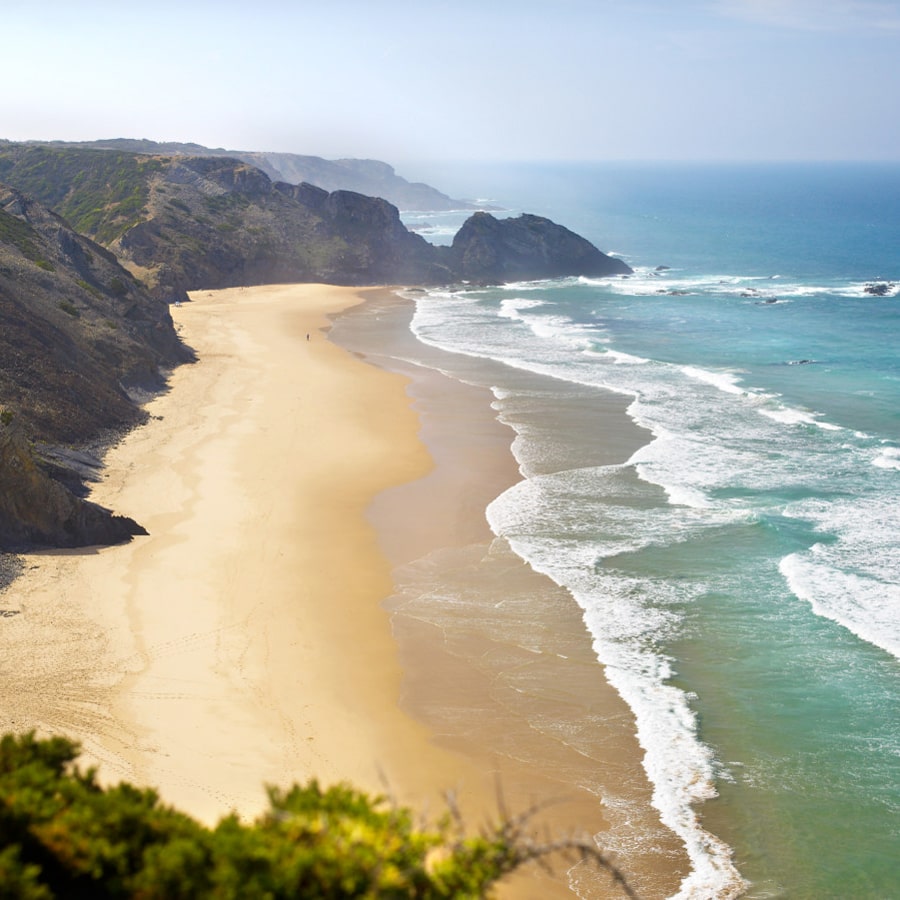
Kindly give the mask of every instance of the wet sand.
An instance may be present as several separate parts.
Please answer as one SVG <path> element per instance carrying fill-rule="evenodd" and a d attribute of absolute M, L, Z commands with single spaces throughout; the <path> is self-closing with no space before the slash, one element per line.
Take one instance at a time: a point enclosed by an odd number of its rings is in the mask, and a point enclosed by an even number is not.
<path fill-rule="evenodd" d="M 394 568 L 394 593 L 387 599 L 404 672 L 402 706 L 430 727 L 438 744 L 477 760 L 494 771 L 511 808 L 551 802 L 541 819 L 554 832 L 596 834 L 600 847 L 613 847 L 616 860 L 643 898 L 671 896 L 690 869 L 681 844 L 657 819 L 630 710 L 603 677 L 579 608 L 567 592 L 532 570 L 488 529 L 486 506 L 521 477 L 510 448 L 515 432 L 497 420 L 490 391 L 459 380 L 490 384 L 491 366 L 420 345 L 408 329 L 413 306 L 387 291 L 371 291 L 369 301 L 339 317 L 332 338 L 377 365 L 405 375 L 421 425 L 419 433 L 435 464 L 424 477 L 385 490 L 368 510 Z M 625 461 L 648 437 L 624 413 L 628 400 L 611 394 L 599 397 L 592 408 L 599 435 L 597 465 Z M 568 873 L 583 897 L 621 897 L 604 875 L 587 866 Z M 512 896 L 550 896 L 551 884 L 518 885 Z M 554 888 L 568 879 L 559 871 Z M 425 358 L 428 369 L 412 361 Z"/>

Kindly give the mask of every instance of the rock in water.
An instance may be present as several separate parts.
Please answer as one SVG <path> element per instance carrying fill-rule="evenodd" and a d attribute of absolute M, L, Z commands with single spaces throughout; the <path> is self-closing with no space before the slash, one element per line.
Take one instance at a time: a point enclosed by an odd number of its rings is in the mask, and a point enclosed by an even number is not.
<path fill-rule="evenodd" d="M 632 269 L 622 261 L 604 254 L 584 238 L 546 218 L 526 213 L 515 218 L 499 219 L 486 212 L 477 212 L 466 221 L 454 239 L 451 249 L 451 267 L 461 279 L 486 283 L 541 279 L 579 275 L 599 277 L 632 274 Z"/>

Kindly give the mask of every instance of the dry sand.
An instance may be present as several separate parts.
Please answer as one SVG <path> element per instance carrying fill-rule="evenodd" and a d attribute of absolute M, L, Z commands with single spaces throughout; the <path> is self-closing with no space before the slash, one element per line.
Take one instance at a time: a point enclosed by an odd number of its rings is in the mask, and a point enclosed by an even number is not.
<path fill-rule="evenodd" d="M 390 571 L 363 512 L 379 489 L 425 474 L 432 463 L 416 437 L 417 425 L 400 377 L 363 364 L 323 338 L 329 315 L 361 301 L 353 289 L 296 285 L 201 293 L 173 313 L 199 360 L 174 372 L 170 391 L 147 407 L 153 419 L 108 454 L 105 479 L 92 498 L 141 522 L 151 534 L 128 545 L 91 552 L 41 553 L 26 557 L 26 571 L 3 600 L 20 614 L 4 620 L 3 727 L 71 733 L 110 778 L 124 777 L 158 787 L 164 799 L 210 822 L 233 807 L 251 815 L 263 806 L 263 783 L 285 784 L 315 776 L 328 783 L 345 778 L 374 791 L 389 785 L 405 801 L 432 791 L 436 768 L 444 774 L 445 787 L 468 787 L 437 748 L 428 754 L 427 732 L 397 708 L 400 674 L 387 616 L 378 603 L 390 590 Z"/>
<path fill-rule="evenodd" d="M 356 289 L 303 285 L 201 292 L 172 313 L 185 341 L 197 351 L 198 362 L 175 370 L 169 391 L 147 406 L 152 419 L 109 452 L 105 477 L 92 498 L 141 522 L 150 535 L 113 549 L 29 554 L 21 577 L 0 599 L 4 651 L 0 671 L 0 729 L 66 734 L 78 739 L 104 778 L 156 786 L 164 800 L 210 823 L 233 808 L 250 818 L 264 807 L 263 783 L 285 785 L 314 776 L 326 784 L 342 780 L 439 813 L 444 790 L 455 789 L 464 812 L 474 824 L 495 808 L 495 776 L 499 773 L 512 808 L 560 795 L 560 782 L 542 775 L 541 743 L 529 747 L 529 724 L 519 722 L 522 753 L 505 754 L 498 765 L 494 743 L 478 737 L 494 728 L 510 739 L 505 721 L 492 718 L 498 683 L 510 687 L 490 666 L 473 666 L 445 647 L 422 617 L 394 612 L 401 657 L 382 601 L 392 593 L 391 562 L 408 561 L 445 540 L 464 549 L 488 539 L 482 505 L 516 478 L 505 436 L 483 403 L 450 391 L 462 409 L 484 411 L 467 453 L 493 451 L 476 493 L 458 492 L 453 479 L 428 483 L 429 472 L 454 470 L 450 461 L 434 466 L 441 429 L 431 421 L 431 455 L 418 437 L 420 425 L 403 376 L 371 366 L 325 339 L 330 316 L 361 302 Z M 381 540 L 366 513 L 378 493 L 403 483 L 418 483 L 406 506 L 440 518 L 440 502 L 452 505 L 452 527 L 430 531 L 412 528 L 391 543 L 389 522 L 403 509 L 402 490 L 381 511 Z M 439 695 L 450 683 L 455 705 L 467 691 L 471 726 L 455 737 L 429 714 L 428 685 Z M 550 823 L 597 832 L 605 827 L 597 796 L 584 789 Z M 565 650 L 590 665 L 590 648 L 576 614 L 569 607 L 549 612 L 551 631 L 565 620 Z M 640 781 L 639 748 L 627 740 L 610 751 L 623 769 L 618 776 Z M 656 863 L 644 861 L 664 888 L 677 887 L 675 850 L 665 847 Z M 559 893 L 559 884 L 537 878 L 516 881 L 507 896 L 548 897 Z M 604 716 L 627 716 L 608 686 L 592 672 L 598 687 L 585 704 L 611 704 Z M 461 634 L 472 659 L 497 653 L 477 628 Z M 534 575 L 511 562 L 503 579 L 512 584 Z M 544 705 L 581 694 L 580 687 L 537 698 Z M 574 754 L 588 771 L 597 763 L 589 754 Z M 512 659 L 515 671 L 535 662 Z"/>

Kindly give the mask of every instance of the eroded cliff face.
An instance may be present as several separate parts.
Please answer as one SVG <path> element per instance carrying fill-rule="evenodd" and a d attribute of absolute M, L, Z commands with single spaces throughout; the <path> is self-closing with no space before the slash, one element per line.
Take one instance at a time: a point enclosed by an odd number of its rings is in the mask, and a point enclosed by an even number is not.
<path fill-rule="evenodd" d="M 0 184 L 0 405 L 14 413 L 17 421 L 30 438 L 51 443 L 78 444 L 95 438 L 100 431 L 127 427 L 140 419 L 130 389 L 159 389 L 163 384 L 163 371 L 193 356 L 179 340 L 166 303 L 151 296 L 139 281 L 121 267 L 113 254 L 69 228 L 65 221 L 28 196 Z"/>
<path fill-rule="evenodd" d="M 41 468 L 29 443 L 14 421 L 2 421 L 6 416 L 0 415 L 0 550 L 11 551 L 38 546 L 75 547 L 121 543 L 138 534 L 146 534 L 145 530 L 131 519 L 113 514 L 104 508 L 79 498 Z"/>
<path fill-rule="evenodd" d="M 450 278 L 433 246 L 404 227 L 396 207 L 382 199 L 344 190 L 329 192 L 309 184 L 271 183 L 263 172 L 234 159 L 184 158 L 167 162 L 151 181 L 146 219 L 127 231 L 109 246 L 133 272 L 148 274 L 153 295 L 171 300 L 182 299 L 186 291 L 265 283 L 311 282 L 359 284 L 422 282 L 435 284 Z"/>
<path fill-rule="evenodd" d="M 383 200 L 347 191 L 328 192 L 307 184 L 272 183 L 263 172 L 235 159 L 187 158 L 166 161 L 150 180 L 144 220 L 134 225 L 108 246 L 130 270 L 147 282 L 154 296 L 170 300 L 183 299 L 186 291 L 265 283 L 310 282 L 349 284 L 397 283 L 439 279 L 434 248 L 402 225 L 397 208 Z"/>
<path fill-rule="evenodd" d="M 53 451 L 54 445 L 82 445 L 127 429 L 143 419 L 134 392 L 161 388 L 168 368 L 193 357 L 177 337 L 167 304 L 152 297 L 141 284 L 120 266 L 112 253 L 71 230 L 62 219 L 23 193 L 0 184 L 0 551 L 36 546 L 69 547 L 120 542 L 141 531 L 138 525 L 80 499 L 81 472 L 67 463 L 73 458 L 70 450 Z"/>

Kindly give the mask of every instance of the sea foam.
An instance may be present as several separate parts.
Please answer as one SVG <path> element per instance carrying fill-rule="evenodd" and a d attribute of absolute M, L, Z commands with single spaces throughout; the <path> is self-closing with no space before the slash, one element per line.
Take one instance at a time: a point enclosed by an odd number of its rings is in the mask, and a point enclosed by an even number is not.
<path fill-rule="evenodd" d="M 653 268 L 632 254 L 632 277 L 558 279 L 420 298 L 413 328 L 423 341 L 466 355 L 502 361 L 516 372 L 547 376 L 565 398 L 573 385 L 614 391 L 629 399 L 628 413 L 652 438 L 620 467 L 561 469 L 573 441 L 591 432 L 589 415 L 554 432 L 554 391 L 542 388 L 531 404 L 546 403 L 544 431 L 537 412 L 518 424 L 514 448 L 527 483 L 495 501 L 488 513 L 494 531 L 507 534 L 519 554 L 570 591 L 584 611 L 598 658 L 607 662 L 608 676 L 634 711 L 659 814 L 688 846 L 693 866 L 679 897 L 729 896 L 743 884 L 726 845 L 702 826 L 702 805 L 727 773 L 696 715 L 712 707 L 720 720 L 734 717 L 726 690 L 722 708 L 683 672 L 676 652 L 685 646 L 700 659 L 707 650 L 700 622 L 717 627 L 728 609 L 750 636 L 771 626 L 778 638 L 790 620 L 786 653 L 801 648 L 807 628 L 816 642 L 809 658 L 840 667 L 849 647 L 863 647 L 855 662 L 897 652 L 900 504 L 898 484 L 900 423 L 896 418 L 895 300 L 866 293 L 870 269 L 842 271 L 839 250 L 830 254 L 827 266 L 805 266 L 801 236 L 790 230 L 790 243 L 769 241 L 766 260 L 753 260 L 742 241 L 740 265 L 724 266 L 716 240 L 730 235 L 706 229 L 689 254 L 680 249 L 692 239 L 689 231 L 670 224 L 672 243 L 656 255 L 672 268 Z M 780 735 L 786 746 L 773 777 L 764 757 L 735 768 L 738 796 L 750 809 L 787 811 L 771 828 L 785 828 L 786 839 L 764 857 L 773 862 L 753 890 L 790 894 L 804 888 L 775 857 L 808 854 L 821 869 L 820 845 L 801 848 L 807 833 L 790 832 L 792 778 L 815 794 L 818 781 L 806 781 L 788 734 Z M 751 697 L 756 677 L 762 692 L 747 709 L 790 707 L 803 685 L 779 683 L 770 667 L 740 666 L 741 642 L 722 646 L 749 681 L 735 686 Z M 737 825 L 734 833 L 747 843 L 741 857 L 751 867 L 767 838 Z M 518 389 L 494 381 L 499 416 L 517 403 Z M 769 231 L 747 227 L 743 238 L 767 240 Z M 779 649 L 771 640 L 756 650 L 776 660 Z M 857 896 L 847 877 L 835 873 L 845 896 Z M 869 755 L 860 764 L 878 771 L 884 760 Z M 711 604 L 710 621 L 692 612 Z M 655 226 L 642 219 L 636 237 Z M 877 821 L 878 802 L 865 813 Z M 868 802 L 860 793 L 853 814 Z M 824 819 L 809 830 L 825 833 Z M 784 219 L 765 220 L 775 230 Z"/>

